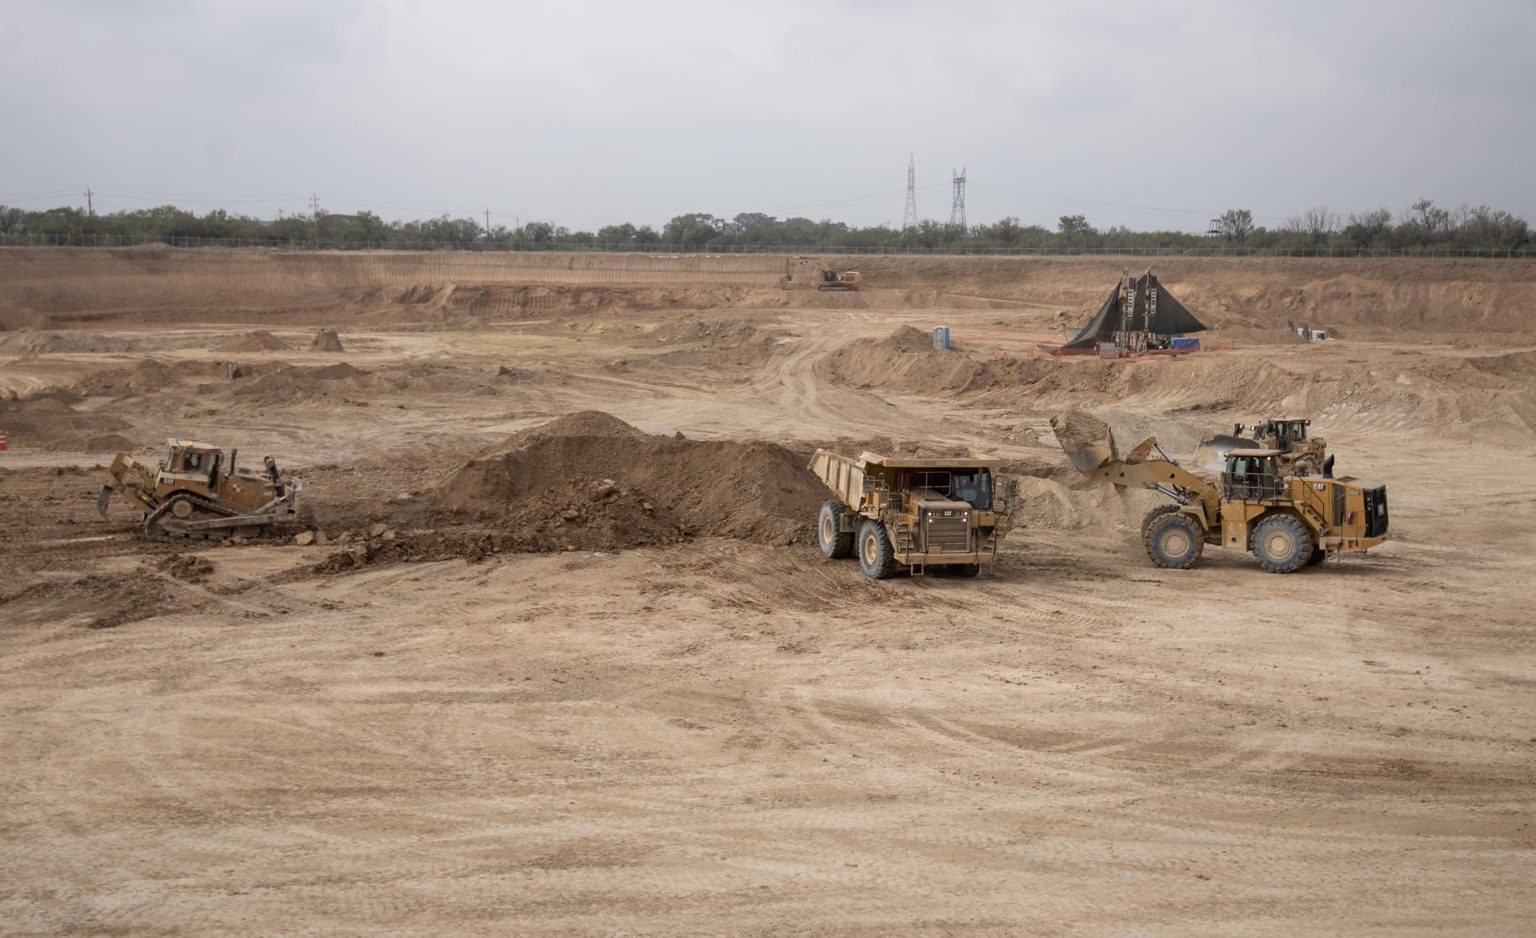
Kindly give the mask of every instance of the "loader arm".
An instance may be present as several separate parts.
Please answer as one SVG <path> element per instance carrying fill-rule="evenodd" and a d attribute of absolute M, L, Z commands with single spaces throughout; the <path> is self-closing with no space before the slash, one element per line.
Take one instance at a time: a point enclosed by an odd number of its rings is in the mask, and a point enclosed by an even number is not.
<path fill-rule="evenodd" d="M 1182 504 L 1200 506 L 1207 528 L 1218 524 L 1220 517 L 1220 493 L 1215 484 L 1199 477 L 1167 459 L 1157 458 L 1135 462 L 1113 460 L 1085 473 L 1091 479 L 1113 484 L 1119 489 L 1132 486 L 1160 491 Z"/>
<path fill-rule="evenodd" d="M 1183 505 L 1199 507 L 1208 530 L 1220 523 L 1221 492 L 1214 483 L 1192 473 L 1167 456 L 1154 437 L 1148 437 L 1123 456 L 1118 452 L 1112 431 L 1103 421 L 1083 411 L 1073 411 L 1052 418 L 1051 423 L 1059 442 L 1075 468 L 1091 479 L 1112 484 L 1122 491 L 1129 486 L 1158 490 Z"/>

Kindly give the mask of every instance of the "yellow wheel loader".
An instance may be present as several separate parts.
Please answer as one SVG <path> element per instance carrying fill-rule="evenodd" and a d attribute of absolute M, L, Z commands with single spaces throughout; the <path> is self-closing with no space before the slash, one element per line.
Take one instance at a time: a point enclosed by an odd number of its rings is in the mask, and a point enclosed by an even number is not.
<path fill-rule="evenodd" d="M 1330 552 L 1363 552 L 1389 540 L 1386 486 L 1351 479 L 1297 474 L 1287 470 L 1277 448 L 1251 447 L 1228 449 L 1217 483 L 1195 475 L 1168 456 L 1151 436 L 1121 458 L 1107 424 L 1081 412 L 1053 418 L 1051 422 L 1061 445 L 1076 468 L 1090 478 L 1113 484 L 1121 491 L 1130 486 L 1154 489 L 1170 497 L 1175 503 L 1152 508 L 1143 519 L 1141 533 L 1149 557 L 1160 567 L 1184 569 L 1195 565 L 1207 545 L 1253 553 L 1260 566 L 1272 573 L 1288 573 L 1322 562 Z"/>
<path fill-rule="evenodd" d="M 830 559 L 856 555 L 863 573 L 872 579 L 888 579 L 903 570 L 921 576 L 931 567 L 961 576 L 975 577 L 984 566 L 995 561 L 1000 544 L 1009 529 L 1018 491 L 1014 479 L 998 479 L 999 461 L 988 459 L 893 459 L 866 452 L 856 459 L 817 449 L 809 467 L 837 497 L 822 504 L 817 520 L 818 544 L 824 556 Z"/>
<path fill-rule="evenodd" d="M 118 453 L 109 470 L 112 481 L 102 486 L 97 501 L 98 514 L 106 521 L 110 497 L 116 492 L 138 503 L 144 511 L 143 530 L 154 537 L 220 539 L 234 535 L 253 537 L 269 535 L 275 525 L 298 519 L 301 484 L 299 479 L 282 477 L 272 456 L 265 456 L 259 473 L 237 466 L 238 450 L 231 449 L 226 457 L 222 449 L 188 440 L 171 440 L 168 457 L 153 469 L 132 459 L 127 453 Z"/>

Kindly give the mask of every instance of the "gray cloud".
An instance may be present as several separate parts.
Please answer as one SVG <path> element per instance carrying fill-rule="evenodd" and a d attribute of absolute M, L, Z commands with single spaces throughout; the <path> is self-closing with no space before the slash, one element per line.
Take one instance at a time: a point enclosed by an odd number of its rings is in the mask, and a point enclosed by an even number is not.
<path fill-rule="evenodd" d="M 802 214 L 861 223 L 900 222 L 907 153 L 917 154 L 922 215 L 948 218 L 950 168 L 969 167 L 971 220 L 1013 215 L 1049 225 L 1063 212 L 1084 212 L 1095 224 L 1201 229 L 1209 214 L 1244 205 L 1266 223 L 1323 202 L 1340 211 L 1403 207 L 1423 195 L 1449 205 L 1490 203 L 1536 220 L 1536 198 L 1525 168 L 1536 141 L 1524 54 L 1536 43 L 1536 5 L 1525 2 L 1077 3 L 790 2 L 756 6 L 717 3 L 279 2 L 136 2 L 12 2 L 0 26 L 0 125 L 7 129 L 0 202 L 37 196 L 36 208 L 90 184 L 108 209 L 169 201 L 262 214 L 302 210 L 312 190 L 334 211 L 373 207 L 390 216 L 494 211 L 496 221 L 541 218 L 584 229 L 623 219 L 656 224 L 679 212 Z"/>

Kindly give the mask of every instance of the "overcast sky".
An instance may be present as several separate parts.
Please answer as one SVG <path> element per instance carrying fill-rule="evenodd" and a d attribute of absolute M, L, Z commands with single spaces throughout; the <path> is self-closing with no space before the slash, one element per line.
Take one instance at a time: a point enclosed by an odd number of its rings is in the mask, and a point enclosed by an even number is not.
<path fill-rule="evenodd" d="M 200 211 L 219 206 L 261 217 L 306 210 L 311 191 L 330 212 L 373 209 L 390 218 L 491 213 L 493 225 L 538 219 L 585 230 L 624 220 L 657 225 L 682 212 L 774 214 L 900 225 L 909 153 L 916 156 L 919 216 L 949 220 L 951 169 L 968 168 L 971 224 L 1011 215 L 1054 228 L 1058 215 L 1081 212 L 1097 227 L 1200 229 L 1224 208 L 1247 207 L 1267 226 L 1319 203 L 1343 213 L 1385 207 L 1399 215 L 1416 198 L 1505 208 L 1536 223 L 1536 66 L 1536 0 L 1103 2 L 634 2 L 414 0 L 0 0 L 0 202 L 34 209 L 82 202 L 85 187 L 96 189 L 98 211 L 172 203 Z"/>

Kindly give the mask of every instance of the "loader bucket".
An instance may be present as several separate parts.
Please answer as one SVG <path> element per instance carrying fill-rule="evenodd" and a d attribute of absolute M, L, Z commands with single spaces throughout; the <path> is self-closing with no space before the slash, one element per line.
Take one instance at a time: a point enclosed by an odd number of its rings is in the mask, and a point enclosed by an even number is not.
<path fill-rule="evenodd" d="M 1090 473 L 1111 462 L 1117 461 L 1118 457 L 1112 432 L 1105 422 L 1084 411 L 1071 411 L 1051 418 L 1051 426 L 1061 446 L 1075 468 L 1084 473 Z"/>
<path fill-rule="evenodd" d="M 108 485 L 103 485 L 100 490 L 97 498 L 96 505 L 98 513 L 103 521 L 108 520 L 108 514 L 107 507 L 113 491 L 112 487 Z"/>

